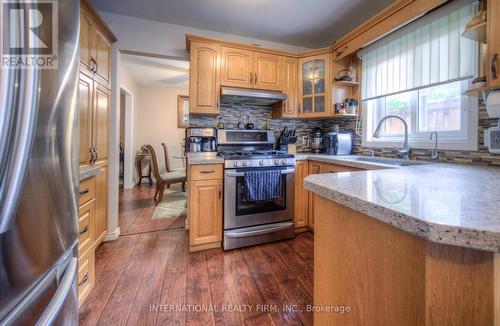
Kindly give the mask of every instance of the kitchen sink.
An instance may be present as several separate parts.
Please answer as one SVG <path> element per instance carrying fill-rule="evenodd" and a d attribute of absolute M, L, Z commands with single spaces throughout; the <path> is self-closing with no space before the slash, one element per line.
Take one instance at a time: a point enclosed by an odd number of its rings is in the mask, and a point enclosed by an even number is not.
<path fill-rule="evenodd" d="M 376 163 L 389 165 L 400 166 L 409 166 L 422 165 L 429 164 L 429 162 L 416 161 L 397 159 L 378 158 L 376 157 L 361 157 L 363 156 L 354 158 L 354 160 L 359 161 L 372 163 Z"/>

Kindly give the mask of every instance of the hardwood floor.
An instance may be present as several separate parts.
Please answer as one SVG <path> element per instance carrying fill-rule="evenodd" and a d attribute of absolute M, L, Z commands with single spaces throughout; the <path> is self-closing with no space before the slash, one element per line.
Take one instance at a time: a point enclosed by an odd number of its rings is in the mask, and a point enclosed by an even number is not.
<path fill-rule="evenodd" d="M 224 252 L 220 249 L 216 249 L 188 254 L 187 232 L 173 223 L 162 222 L 148 223 L 154 210 L 151 196 L 147 196 L 149 187 L 143 187 L 120 193 L 120 226 L 137 234 L 121 236 L 117 241 L 104 243 L 96 250 L 96 285 L 80 310 L 80 325 L 250 325 L 313 325 L 312 315 L 305 307 L 312 304 L 313 284 L 313 235 L 304 233 L 291 240 Z"/>

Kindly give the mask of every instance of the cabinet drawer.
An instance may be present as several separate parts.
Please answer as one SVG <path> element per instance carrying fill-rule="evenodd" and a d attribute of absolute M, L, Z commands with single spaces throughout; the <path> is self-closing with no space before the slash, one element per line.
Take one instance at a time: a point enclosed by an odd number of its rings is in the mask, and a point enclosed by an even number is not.
<path fill-rule="evenodd" d="M 191 180 L 206 180 L 223 179 L 223 171 L 222 164 L 212 164 L 210 165 L 192 165 L 190 169 L 191 174 L 190 177 Z"/>
<path fill-rule="evenodd" d="M 95 197 L 95 188 L 96 186 L 95 181 L 95 177 L 92 177 L 87 179 L 80 181 L 79 188 L 79 205 L 81 205 L 89 201 Z"/>
<path fill-rule="evenodd" d="M 91 200 L 79 208 L 79 224 L 78 247 L 79 253 L 85 253 L 89 249 L 93 242 L 93 238 L 95 213 L 95 200 Z"/>
<path fill-rule="evenodd" d="M 94 285 L 95 281 L 94 276 L 95 278 L 95 254 L 93 249 L 91 249 L 83 256 L 79 259 L 78 264 L 78 277 L 77 281 L 78 287 L 78 305 L 81 306 L 81 305 L 87 297 Z"/>
<path fill-rule="evenodd" d="M 347 172 L 362 171 L 363 169 L 335 164 L 323 163 L 320 165 L 320 173 L 330 173 Z"/>

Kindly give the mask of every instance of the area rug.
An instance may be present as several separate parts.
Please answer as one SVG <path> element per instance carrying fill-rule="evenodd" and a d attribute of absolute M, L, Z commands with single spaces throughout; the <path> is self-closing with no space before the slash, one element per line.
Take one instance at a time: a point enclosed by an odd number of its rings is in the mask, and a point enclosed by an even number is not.
<path fill-rule="evenodd" d="M 187 193 L 182 191 L 181 185 L 174 184 L 176 185 L 172 185 L 170 189 L 165 190 L 162 201 L 158 204 L 152 217 L 152 219 L 159 219 L 174 218 L 187 215 Z"/>

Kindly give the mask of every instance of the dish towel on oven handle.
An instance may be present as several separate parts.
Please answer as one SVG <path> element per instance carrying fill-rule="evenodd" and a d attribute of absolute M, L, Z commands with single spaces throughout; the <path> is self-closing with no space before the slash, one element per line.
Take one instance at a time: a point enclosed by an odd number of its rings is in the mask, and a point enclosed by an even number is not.
<path fill-rule="evenodd" d="M 266 201 L 281 197 L 282 195 L 282 179 L 281 170 L 268 170 L 262 171 L 244 171 L 244 195 L 246 201 Z"/>

